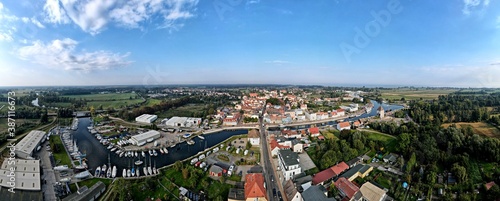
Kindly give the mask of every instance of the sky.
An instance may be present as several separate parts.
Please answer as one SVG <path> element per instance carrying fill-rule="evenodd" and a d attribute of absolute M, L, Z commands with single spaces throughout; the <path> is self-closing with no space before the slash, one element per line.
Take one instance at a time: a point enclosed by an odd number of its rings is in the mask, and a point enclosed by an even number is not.
<path fill-rule="evenodd" d="M 500 1 L 480 0 L 454 0 L 446 1 L 424 0 L 389 0 L 373 1 L 351 0 L 319 0 L 311 1 L 289 0 L 55 0 L 0 0 L 0 86 L 132 85 L 193 84 L 277 84 L 345 86 L 357 85 L 376 86 L 488 87 L 500 87 Z"/>

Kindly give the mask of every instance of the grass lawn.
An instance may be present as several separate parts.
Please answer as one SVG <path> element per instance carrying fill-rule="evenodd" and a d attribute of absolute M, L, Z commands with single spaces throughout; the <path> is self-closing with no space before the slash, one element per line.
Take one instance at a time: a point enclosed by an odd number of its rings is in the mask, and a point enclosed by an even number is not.
<path fill-rule="evenodd" d="M 374 132 L 365 132 L 367 131 L 363 132 L 368 138 L 377 141 L 381 141 L 385 142 L 386 146 L 385 149 L 390 152 L 395 151 L 395 147 L 397 146 L 397 141 L 396 137 L 388 135 L 382 133 Z"/>
<path fill-rule="evenodd" d="M 390 189 L 391 185 L 391 181 L 387 178 L 386 177 L 384 174 L 380 173 L 379 173 L 378 177 L 375 179 L 375 183 L 376 182 L 385 188 Z"/>
<path fill-rule="evenodd" d="M 452 89 L 399 89 L 383 89 L 379 91 L 381 91 L 382 95 L 381 97 L 385 99 L 392 100 L 397 99 L 395 100 L 400 100 L 401 98 L 405 98 L 405 100 L 417 100 L 421 98 L 424 99 L 437 99 L 439 95 L 445 95 L 456 91 L 458 90 Z"/>
<path fill-rule="evenodd" d="M 147 106 L 151 106 L 156 105 L 162 102 L 162 100 L 152 98 L 148 98 L 145 103 L 144 105 Z"/>
<path fill-rule="evenodd" d="M 78 95 L 68 95 L 63 97 L 67 97 L 77 99 L 87 99 L 87 106 L 92 106 L 96 108 L 102 105 L 103 108 L 106 109 L 109 107 L 118 108 L 139 103 L 144 102 L 137 94 L 133 93 L 113 93 L 109 94 L 100 94 Z M 70 103 L 57 103 L 61 107 L 70 105 Z"/>
<path fill-rule="evenodd" d="M 500 138 L 500 130 L 489 124 L 484 122 L 469 123 L 463 122 L 455 123 L 455 125 L 459 128 L 464 128 L 471 127 L 476 134 L 485 136 L 489 137 Z M 451 123 L 446 123 L 448 124 L 442 124 L 442 126 L 446 128 L 452 125 Z"/>
<path fill-rule="evenodd" d="M 241 176 L 238 176 L 236 172 L 234 173 L 229 177 L 228 176 L 228 180 L 239 182 L 241 181 Z"/>
<path fill-rule="evenodd" d="M 326 131 L 322 131 L 321 134 L 327 139 L 338 139 L 332 132 Z"/>
<path fill-rule="evenodd" d="M 50 135 L 50 143 L 52 147 L 52 150 L 56 150 L 53 148 L 57 146 L 59 147 L 59 151 L 57 152 L 54 151 L 53 153 L 54 159 L 56 162 L 56 165 L 67 165 L 71 168 L 72 167 L 71 160 L 66 152 L 60 136 L 56 135 L 52 135 L 51 137 Z M 57 163 L 59 160 L 61 162 Z"/>

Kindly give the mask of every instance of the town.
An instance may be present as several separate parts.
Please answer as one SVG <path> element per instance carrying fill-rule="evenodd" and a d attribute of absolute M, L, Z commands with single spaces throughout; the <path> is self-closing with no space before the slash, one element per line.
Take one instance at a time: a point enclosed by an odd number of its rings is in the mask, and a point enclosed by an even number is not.
<path fill-rule="evenodd" d="M 87 95 L 71 95 L 76 89 L 65 89 L 55 94 L 51 89 L 26 91 L 19 102 L 37 98 L 38 106 L 29 101 L 25 108 L 32 108 L 51 119 L 46 125 L 28 132 L 12 149 L 4 148 L 1 185 L 16 190 L 16 194 L 5 196 L 30 196 L 39 199 L 85 200 L 90 199 L 114 200 L 123 198 L 145 200 L 327 200 L 441 200 L 466 197 L 484 198 L 497 196 L 495 177 L 498 173 L 495 150 L 478 149 L 479 153 L 492 151 L 491 159 L 469 161 L 467 166 L 459 161 L 450 166 L 438 164 L 429 160 L 459 160 L 439 158 L 446 156 L 436 156 L 440 148 L 425 141 L 419 143 L 411 133 L 419 130 L 418 125 L 426 121 L 425 114 L 414 113 L 422 109 L 424 103 L 431 103 L 433 99 L 417 99 L 393 98 L 394 94 L 414 89 L 393 89 L 271 86 L 267 87 L 227 87 L 219 88 L 191 87 L 172 87 L 149 89 L 130 87 L 104 91 L 98 88 L 86 91 Z M 479 148 L 485 143 L 499 144 L 494 126 L 490 136 L 474 127 L 461 130 L 444 118 L 440 124 L 442 132 L 469 133 L 467 137 L 477 141 Z M 442 100 L 445 96 L 467 98 L 467 93 L 462 89 L 430 89 L 422 89 Z M 478 112 L 487 112 L 477 117 L 496 126 L 498 109 L 487 111 L 478 108 Z M 498 92 L 484 94 L 484 100 L 498 100 Z M 15 151 L 15 164 L 10 163 L 9 151 Z M 120 106 L 123 102 L 116 100 L 122 96 L 124 101 L 139 100 Z M 16 174 L 15 182 L 8 179 L 9 172 Z M 429 145 L 431 150 L 416 148 Z M 65 109 L 60 106 L 69 104 L 73 106 Z M 449 154 L 449 148 L 441 153 Z M 91 105 L 77 108 L 80 104 Z M 97 100 L 100 105 L 92 104 Z"/>

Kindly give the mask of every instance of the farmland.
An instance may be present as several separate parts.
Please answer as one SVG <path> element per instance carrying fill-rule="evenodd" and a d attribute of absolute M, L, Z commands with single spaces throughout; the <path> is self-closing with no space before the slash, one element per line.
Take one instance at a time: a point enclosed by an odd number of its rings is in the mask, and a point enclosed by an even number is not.
<path fill-rule="evenodd" d="M 383 89 L 381 90 L 380 90 L 382 95 L 381 97 L 387 100 L 400 100 L 405 97 L 405 100 L 432 99 L 437 99 L 439 95 L 444 95 L 458 91 L 454 89 Z"/>
<path fill-rule="evenodd" d="M 63 96 L 78 100 L 82 99 L 87 101 L 87 107 L 93 106 L 95 109 L 101 106 L 105 109 L 110 107 L 117 108 L 125 107 L 131 105 L 142 103 L 143 99 L 134 93 L 110 93 L 108 94 L 100 94 L 78 95 L 71 95 Z M 66 107 L 70 105 L 70 103 L 57 103 L 58 106 L 62 107 Z"/>
<path fill-rule="evenodd" d="M 482 122 L 470 123 L 459 122 L 454 124 L 459 128 L 464 128 L 471 127 L 476 134 L 485 136 L 489 137 L 500 138 L 500 130 L 491 125 L 487 123 Z M 441 125 L 445 128 L 446 128 L 452 125 L 451 123 Z"/>

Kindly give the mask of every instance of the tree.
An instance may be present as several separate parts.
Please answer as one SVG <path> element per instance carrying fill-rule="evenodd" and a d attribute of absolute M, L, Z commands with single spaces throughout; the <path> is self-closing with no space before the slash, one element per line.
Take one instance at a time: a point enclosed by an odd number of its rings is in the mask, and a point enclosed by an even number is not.
<path fill-rule="evenodd" d="M 180 161 L 176 161 L 173 166 L 175 167 L 173 168 L 177 171 L 179 171 L 183 169 L 183 163 Z"/>
<path fill-rule="evenodd" d="M 416 157 L 415 153 L 412 153 L 412 154 L 408 162 L 407 161 L 406 172 L 407 174 L 411 174 L 413 168 L 416 164 Z"/>
<path fill-rule="evenodd" d="M 43 124 L 47 123 L 48 121 L 48 117 L 47 110 L 44 111 L 46 112 L 43 112 L 40 118 L 40 122 Z"/>
<path fill-rule="evenodd" d="M 451 170 L 454 173 L 457 178 L 458 182 L 464 182 L 466 181 L 468 176 L 467 177 L 467 172 L 465 168 L 457 163 L 454 163 Z"/>
<path fill-rule="evenodd" d="M 334 151 L 332 150 L 328 150 L 323 155 L 321 159 L 321 168 L 324 169 L 328 168 L 334 165 L 338 162 L 338 160 Z"/>

